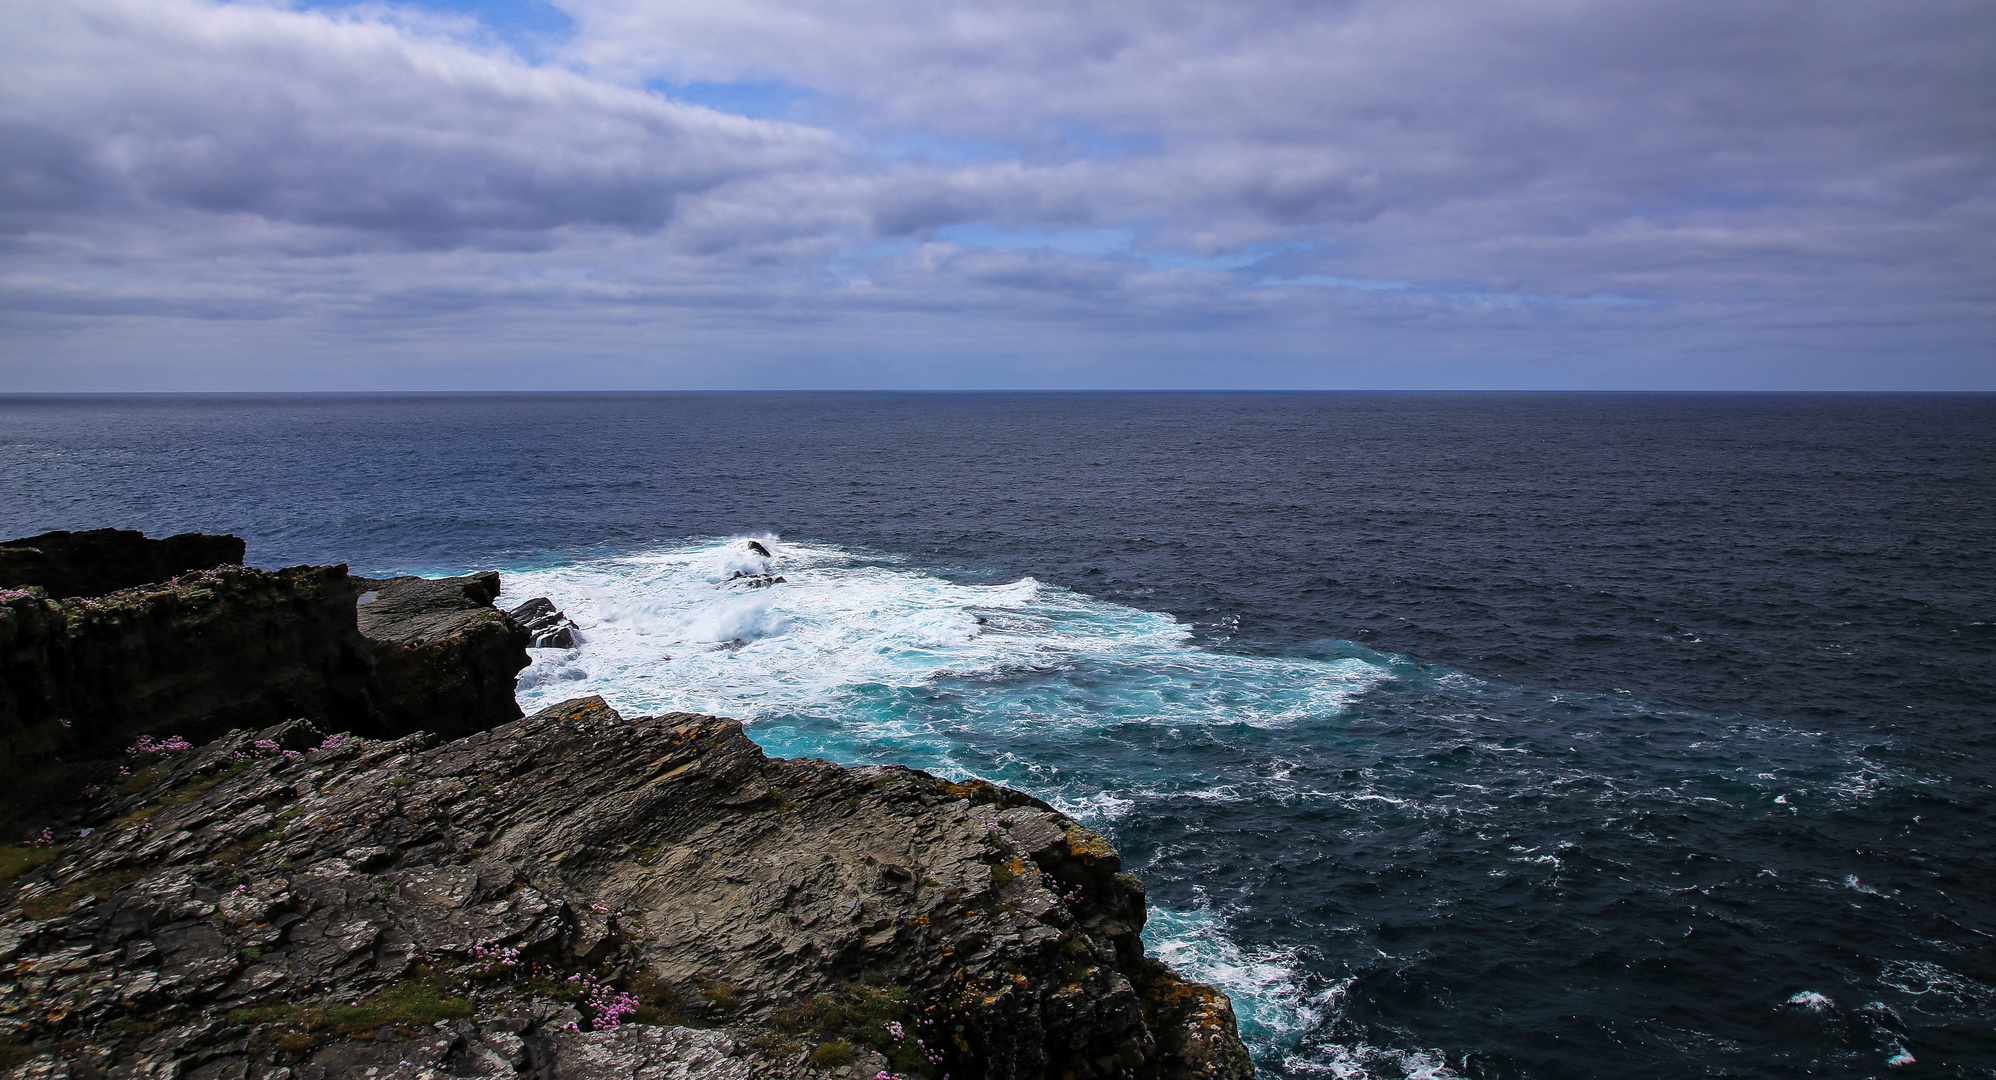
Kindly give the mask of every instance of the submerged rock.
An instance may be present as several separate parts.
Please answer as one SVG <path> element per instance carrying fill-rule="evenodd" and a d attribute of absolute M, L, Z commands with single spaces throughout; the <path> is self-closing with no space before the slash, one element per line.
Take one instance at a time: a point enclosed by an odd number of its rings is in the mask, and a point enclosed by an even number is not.
<path fill-rule="evenodd" d="M 0 892 L 0 1037 L 53 1059 L 88 1062 L 104 1076 L 533 1076 L 556 1080 L 607 1077 L 907 1076 L 968 1078 L 1251 1077 L 1225 995 L 1183 980 L 1143 952 L 1144 890 L 1102 838 L 1024 794 L 983 783 L 954 784 L 915 770 L 767 759 L 734 721 L 688 714 L 627 719 L 590 697 L 454 741 L 334 739 L 301 754 L 319 735 L 303 723 L 229 736 L 203 749 L 170 752 L 92 808 L 96 826 Z"/>
<path fill-rule="evenodd" d="M 547 598 L 540 597 L 529 600 L 508 612 L 531 636 L 530 647 L 571 649 L 576 647 L 578 627 Z"/>

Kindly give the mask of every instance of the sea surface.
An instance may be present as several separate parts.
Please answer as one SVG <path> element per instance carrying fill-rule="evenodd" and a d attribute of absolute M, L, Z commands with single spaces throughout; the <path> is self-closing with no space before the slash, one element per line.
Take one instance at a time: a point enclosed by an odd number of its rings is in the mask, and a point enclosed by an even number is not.
<path fill-rule="evenodd" d="M 345 561 L 366 574 L 503 570 L 507 604 L 546 594 L 583 626 L 578 650 L 538 650 L 520 685 L 526 708 L 596 692 L 629 714 L 686 708 L 737 716 L 769 751 L 987 777 L 1037 794 L 1107 834 L 1150 885 L 1149 948 L 1231 994 L 1264 1077 L 1991 1077 L 1996 1067 L 1996 396 L 1337 394 L 648 395 L 0 398 L 0 535 L 107 526 L 240 533 L 256 566 Z M 766 590 L 729 580 L 738 571 L 784 577 Z"/>

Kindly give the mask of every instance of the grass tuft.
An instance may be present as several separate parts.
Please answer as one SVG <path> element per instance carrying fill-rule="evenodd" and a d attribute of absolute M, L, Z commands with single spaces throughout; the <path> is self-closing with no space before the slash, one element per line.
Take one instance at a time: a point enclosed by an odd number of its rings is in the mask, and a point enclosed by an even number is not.
<path fill-rule="evenodd" d="M 7 846 L 0 846 L 0 885 L 8 884 L 29 870 L 47 863 L 58 857 L 62 850 L 59 846 Z"/>
<path fill-rule="evenodd" d="M 829 1069 L 851 1064 L 855 1057 L 851 1044 L 843 1039 L 836 1039 L 820 1044 L 809 1053 L 809 1063 L 820 1069 Z"/>
<path fill-rule="evenodd" d="M 300 1050 L 310 1047 L 316 1035 L 362 1036 L 386 1026 L 402 1029 L 429 1025 L 441 1020 L 466 1018 L 472 1014 L 472 1004 L 432 969 L 422 969 L 420 973 L 389 987 L 356 1005 L 250 1007 L 232 1011 L 229 1018 L 242 1023 L 264 1023 L 284 1026 L 287 1032 L 276 1041 L 279 1049 Z"/>

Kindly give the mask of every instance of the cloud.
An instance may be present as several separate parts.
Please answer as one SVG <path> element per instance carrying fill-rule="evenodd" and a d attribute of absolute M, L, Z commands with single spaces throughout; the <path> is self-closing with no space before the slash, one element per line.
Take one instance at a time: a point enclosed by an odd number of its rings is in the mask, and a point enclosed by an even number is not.
<path fill-rule="evenodd" d="M 85 213 L 131 221 L 179 213 L 237 215 L 333 232 L 323 243 L 351 242 L 355 233 L 383 246 L 417 248 L 521 243 L 519 236 L 565 227 L 609 227 L 639 233 L 659 230 L 675 219 L 684 201 L 748 180 L 831 167 L 839 155 L 836 139 L 821 131 L 719 114 L 552 67 L 539 67 L 386 22 L 180 0 L 81 0 L 73 4 L 9 3 L 11 32 L 0 56 L 10 75 L 0 153 L 8 162 L 5 221 L 14 234 L 49 227 L 47 216 Z"/>
<path fill-rule="evenodd" d="M 586 341 L 590 361 L 560 368 L 581 385 L 675 385 L 689 370 L 661 358 L 697 350 L 716 372 L 788 372 L 803 385 L 1028 385 L 1049 377 L 1095 385 L 1995 385 L 1996 271 L 1985 254 L 1996 242 L 1996 8 L 1951 0 L 1880 5 L 1576 0 L 1034 1 L 997 6 L 958 0 L 555 0 L 574 24 L 567 38 L 393 4 L 310 10 L 208 0 L 0 0 L 10 31 L 0 45 L 0 320 L 14 359 L 0 361 L 0 389 L 88 378 L 63 359 L 116 356 L 172 336 L 254 351 L 253 331 L 282 337 L 319 379 L 354 340 L 407 345 L 407 368 L 352 364 L 356 380 L 461 378 L 468 362 L 423 366 L 441 338 L 480 348 L 509 379 L 530 368 L 499 359 Z M 799 358 L 873 356 L 846 368 Z"/>

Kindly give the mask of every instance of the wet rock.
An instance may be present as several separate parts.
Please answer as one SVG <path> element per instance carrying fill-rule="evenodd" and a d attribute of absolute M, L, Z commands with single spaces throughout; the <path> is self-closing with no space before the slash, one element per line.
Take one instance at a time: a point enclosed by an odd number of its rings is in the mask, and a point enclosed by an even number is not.
<path fill-rule="evenodd" d="M 786 583 L 787 579 L 781 576 L 767 573 L 759 574 L 751 574 L 741 571 L 736 571 L 727 582 L 728 586 L 750 588 L 764 588 L 781 583 Z"/>
<path fill-rule="evenodd" d="M 529 600 L 511 610 L 509 615 L 531 634 L 531 647 L 568 649 L 576 647 L 578 627 L 547 598 L 541 597 Z"/>
<path fill-rule="evenodd" d="M 242 564 L 246 543 L 236 536 L 187 533 L 160 539 L 147 538 L 140 531 L 107 529 L 79 532 L 55 531 L 0 543 L 0 588 L 39 587 L 52 598 L 94 596 L 167 580 L 182 574 L 228 564 Z"/>
<path fill-rule="evenodd" d="M 1224 995 L 1181 979 L 1142 951 L 1143 889 L 1103 839 L 1031 797 L 986 783 L 951 783 L 915 770 L 767 758 L 733 721 L 689 714 L 627 718 L 588 697 L 462 739 L 321 740 L 303 724 L 232 734 L 200 748 L 164 755 L 152 783 L 106 801 L 87 836 L 63 836 L 60 856 L 0 888 L 0 942 L 12 964 L 0 977 L 0 1030 L 60 1061 L 102 1043 L 107 1076 L 474 1076 L 726 1078 L 822 1076 L 840 1068 L 907 1076 L 1244 1079 L 1252 1075 Z M 326 745 L 295 756 L 270 748 L 286 741 Z"/>
<path fill-rule="evenodd" d="M 754 554 L 766 558 L 772 557 L 770 552 L 765 546 L 754 540 L 750 540 L 747 545 L 749 551 Z"/>

